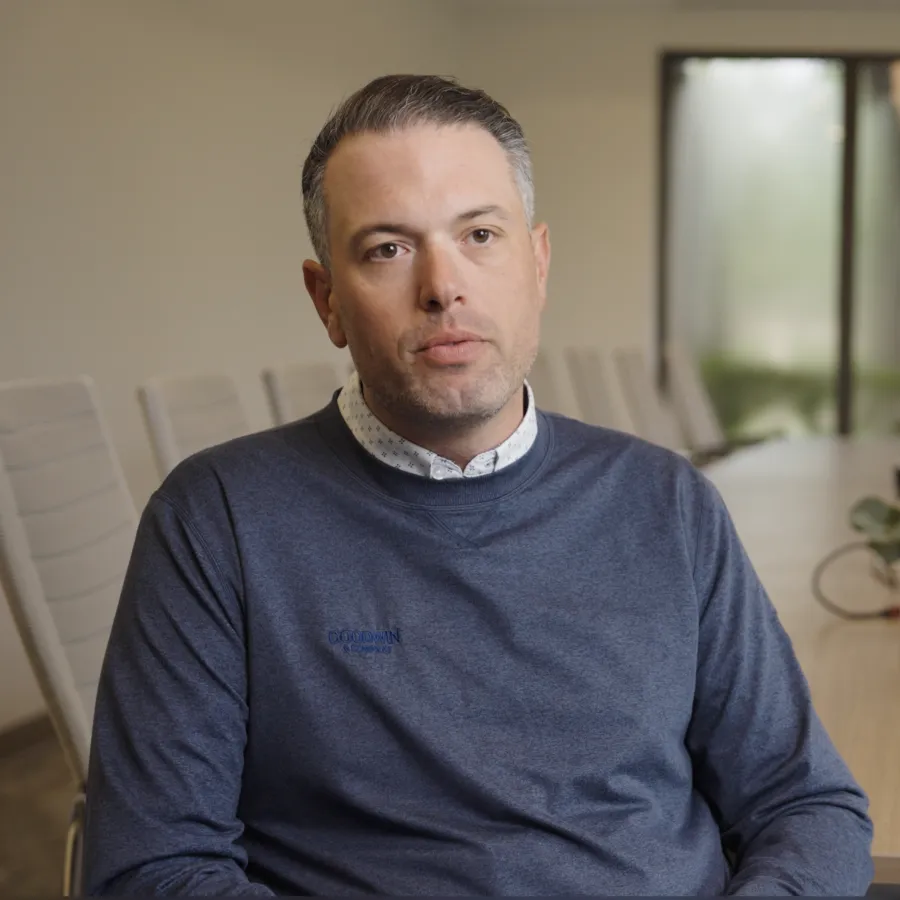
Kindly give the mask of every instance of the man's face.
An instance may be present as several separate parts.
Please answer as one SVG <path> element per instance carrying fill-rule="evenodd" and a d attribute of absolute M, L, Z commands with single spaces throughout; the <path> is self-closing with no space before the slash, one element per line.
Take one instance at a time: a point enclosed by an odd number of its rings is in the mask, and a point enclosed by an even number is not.
<path fill-rule="evenodd" d="M 474 425 L 521 406 L 521 386 L 537 352 L 540 314 L 544 304 L 550 248 L 545 225 L 530 231 L 521 198 L 505 151 L 488 132 L 475 126 L 454 127 L 420 126 L 388 134 L 360 134 L 341 141 L 328 163 L 325 176 L 331 262 L 330 271 L 306 264 L 307 284 L 332 340 L 339 348 L 348 344 L 369 404 L 388 424 L 410 422 L 434 428 Z"/>

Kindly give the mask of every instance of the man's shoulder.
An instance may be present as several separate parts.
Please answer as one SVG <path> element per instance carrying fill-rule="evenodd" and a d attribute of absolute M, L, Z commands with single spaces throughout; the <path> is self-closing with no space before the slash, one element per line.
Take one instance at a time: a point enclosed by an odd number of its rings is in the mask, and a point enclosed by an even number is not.
<path fill-rule="evenodd" d="M 242 496 L 278 494 L 290 487 L 295 489 L 316 472 L 332 463 L 329 451 L 319 434 L 319 424 L 333 412 L 327 408 L 301 420 L 239 437 L 202 450 L 184 459 L 170 472 L 155 495 L 185 509 L 203 507 L 209 502 Z"/>
<path fill-rule="evenodd" d="M 585 484 L 603 489 L 608 496 L 613 491 L 637 500 L 642 497 L 651 502 L 681 503 L 694 500 L 702 502 L 712 488 L 708 480 L 686 455 L 673 451 L 631 434 L 608 428 L 592 425 L 558 414 L 542 412 L 554 435 L 554 461 L 558 470 L 580 472 L 585 475 Z"/>
<path fill-rule="evenodd" d="M 678 469 L 693 468 L 687 457 L 629 433 L 605 427 L 592 425 L 560 414 L 542 411 L 541 414 L 553 429 L 557 451 L 565 455 L 584 452 L 593 461 L 623 458 L 639 466 L 668 467 Z"/>

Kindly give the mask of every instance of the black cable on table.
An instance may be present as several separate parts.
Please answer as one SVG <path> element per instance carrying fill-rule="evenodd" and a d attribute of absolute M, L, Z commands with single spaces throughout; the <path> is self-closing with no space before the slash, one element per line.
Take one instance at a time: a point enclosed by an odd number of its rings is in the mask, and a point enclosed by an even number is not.
<path fill-rule="evenodd" d="M 829 599 L 821 590 L 821 579 L 826 569 L 839 558 L 852 552 L 863 549 L 871 550 L 867 542 L 857 541 L 842 546 L 833 551 L 820 561 L 813 572 L 811 585 L 813 594 L 817 601 L 827 610 L 842 619 L 854 621 L 870 620 L 883 618 L 888 619 L 900 619 L 900 605 L 890 605 L 879 610 L 867 611 L 854 611 L 845 609 Z"/>

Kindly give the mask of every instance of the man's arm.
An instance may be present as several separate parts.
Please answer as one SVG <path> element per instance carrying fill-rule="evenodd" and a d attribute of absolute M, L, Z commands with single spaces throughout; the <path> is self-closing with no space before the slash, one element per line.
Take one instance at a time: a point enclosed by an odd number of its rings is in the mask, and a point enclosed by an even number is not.
<path fill-rule="evenodd" d="M 694 578 L 700 605 L 700 621 L 696 697 L 687 745 L 694 761 L 696 782 L 717 815 L 725 846 L 736 855 L 737 868 L 727 892 L 732 895 L 864 895 L 873 875 L 870 851 L 872 830 L 866 798 L 835 749 L 813 709 L 808 688 L 788 639 L 749 561 L 719 494 L 704 480 L 705 499 L 697 536 Z"/>
<path fill-rule="evenodd" d="M 98 692 L 87 789 L 86 851 L 86 887 L 88 894 L 272 894 L 265 886 L 250 883 L 245 873 L 246 855 L 237 842 L 243 828 L 236 814 L 242 779 L 247 717 L 244 627 L 236 577 L 226 577 L 201 537 L 177 508 L 156 494 L 142 517 L 105 659 Z"/>

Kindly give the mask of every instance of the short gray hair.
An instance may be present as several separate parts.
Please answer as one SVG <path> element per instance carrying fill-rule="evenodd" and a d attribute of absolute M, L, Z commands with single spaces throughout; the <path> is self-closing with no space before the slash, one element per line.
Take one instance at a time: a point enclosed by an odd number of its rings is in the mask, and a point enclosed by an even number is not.
<path fill-rule="evenodd" d="M 321 263 L 328 266 L 327 213 L 324 191 L 324 178 L 327 161 L 339 143 L 346 137 L 364 132 L 387 133 L 424 124 L 447 126 L 476 125 L 490 133 L 506 152 L 522 199 L 529 228 L 534 219 L 534 188 L 530 153 L 521 127 L 505 108 L 483 91 L 463 87 L 455 79 L 429 75 L 401 75 L 383 76 L 375 79 L 345 100 L 332 115 L 315 140 L 303 166 L 302 183 L 305 216 L 312 245 Z"/>

